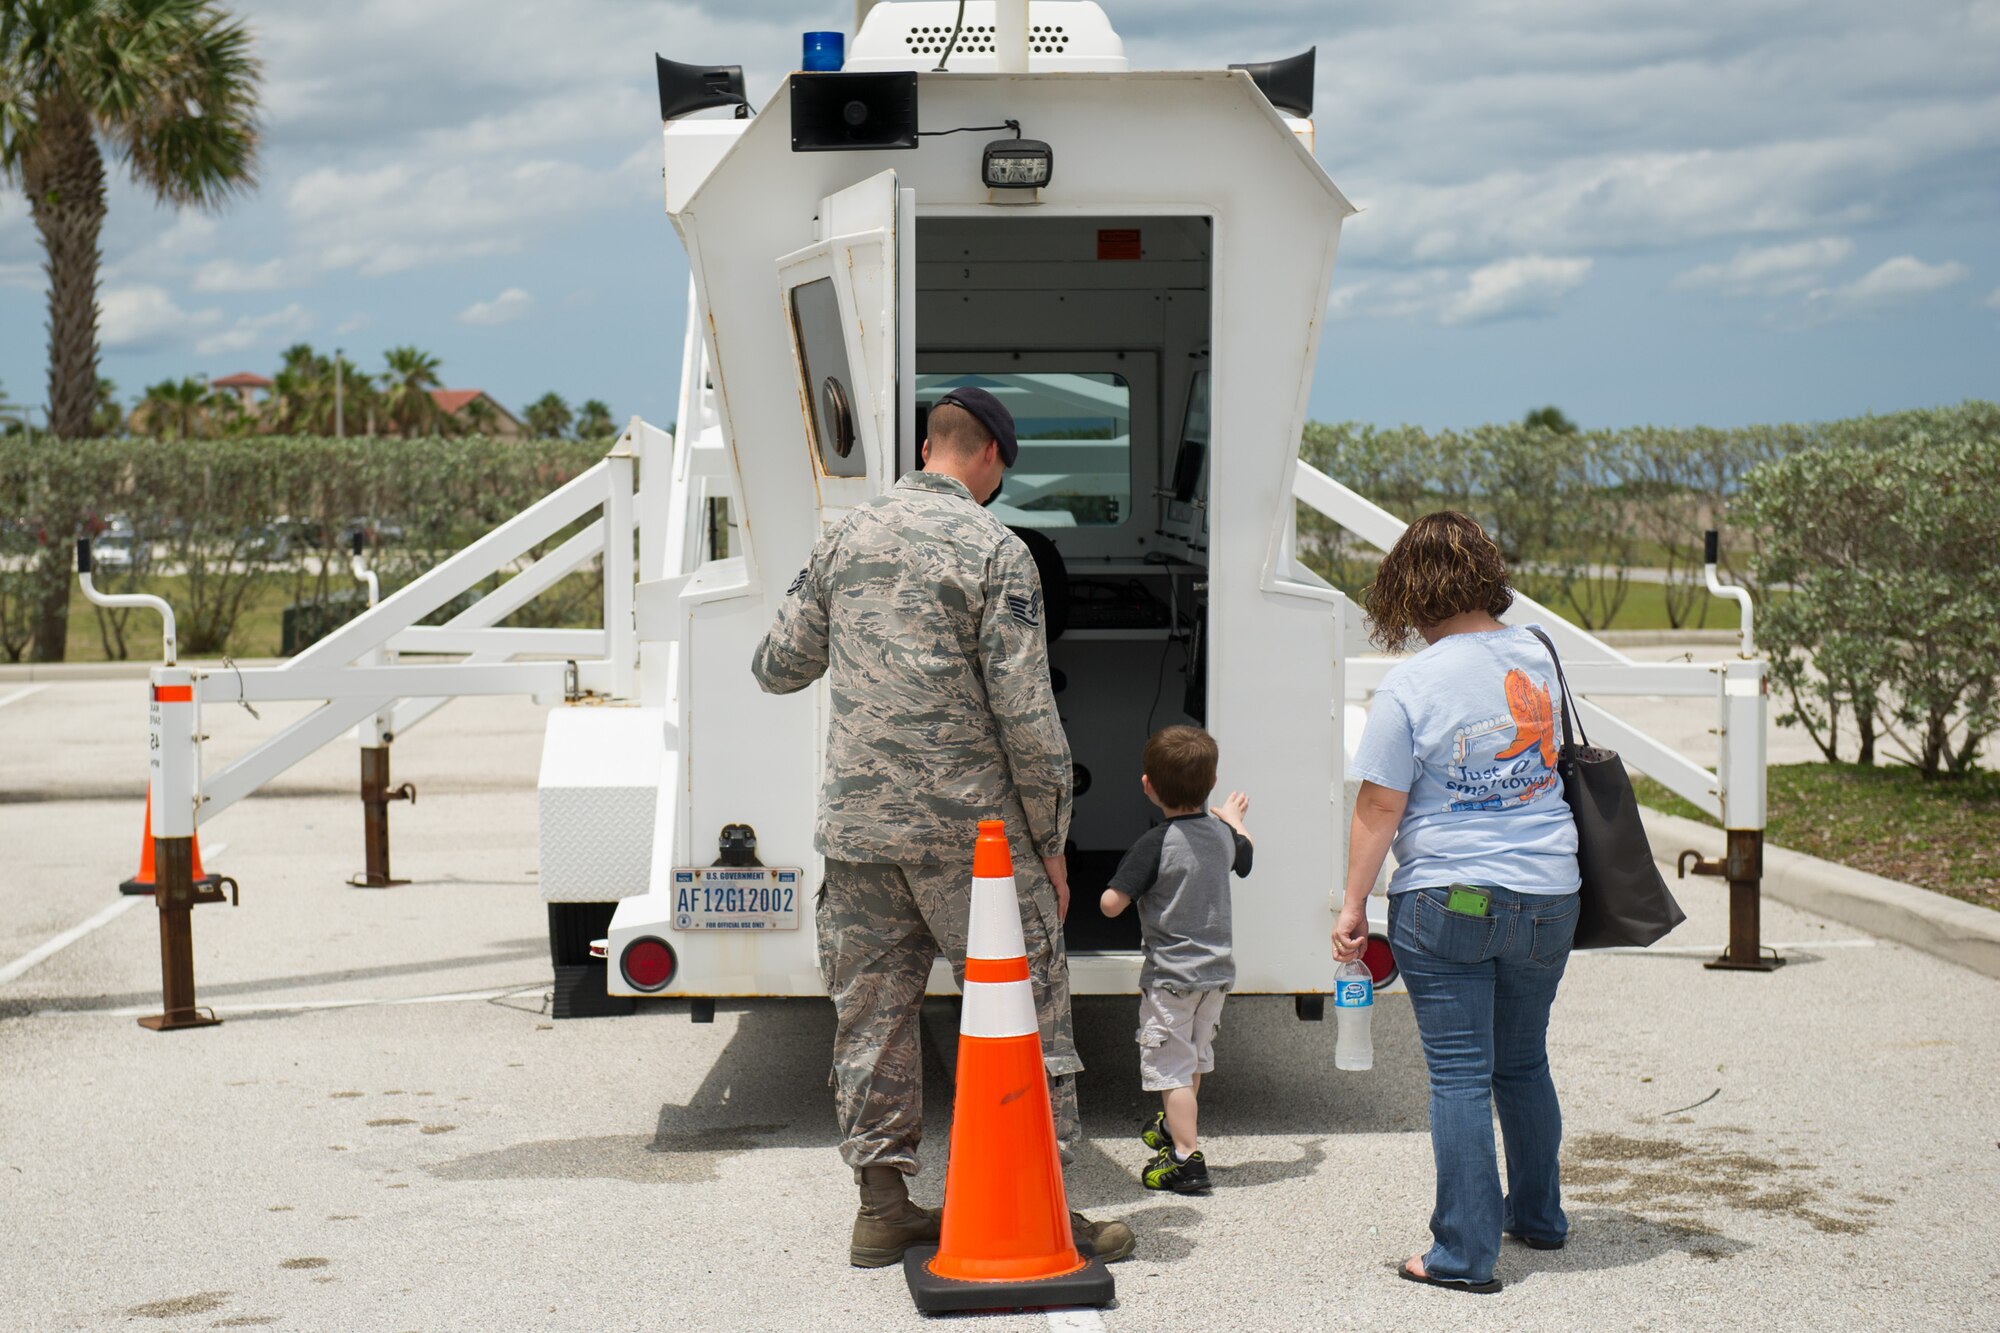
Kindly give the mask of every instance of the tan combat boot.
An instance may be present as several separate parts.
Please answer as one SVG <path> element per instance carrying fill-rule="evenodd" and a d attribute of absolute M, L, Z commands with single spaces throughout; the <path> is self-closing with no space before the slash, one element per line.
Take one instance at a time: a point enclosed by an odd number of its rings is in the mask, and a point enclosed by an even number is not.
<path fill-rule="evenodd" d="M 910 1202 L 905 1174 L 893 1166 L 875 1165 L 855 1169 L 861 1201 L 852 1234 L 849 1263 L 858 1267 L 882 1267 L 899 1262 L 910 1247 L 939 1241 L 940 1223 L 937 1215 Z"/>
<path fill-rule="evenodd" d="M 1073 1235 L 1076 1239 L 1088 1242 L 1097 1258 L 1104 1263 L 1118 1262 L 1131 1257 L 1136 1247 L 1136 1237 L 1127 1223 L 1117 1220 L 1094 1222 L 1077 1212 L 1072 1211 L 1070 1217 Z"/>

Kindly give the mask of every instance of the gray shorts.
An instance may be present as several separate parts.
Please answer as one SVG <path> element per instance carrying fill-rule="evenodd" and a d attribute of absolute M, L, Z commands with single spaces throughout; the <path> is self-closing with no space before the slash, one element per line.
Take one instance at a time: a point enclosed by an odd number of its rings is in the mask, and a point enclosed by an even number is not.
<path fill-rule="evenodd" d="M 1164 1091 L 1191 1086 L 1195 1075 L 1211 1072 L 1214 1067 L 1213 1039 L 1218 1028 L 1225 991 L 1218 989 L 1181 993 L 1151 987 L 1140 991 L 1140 1028 L 1136 1031 L 1144 1091 Z"/>

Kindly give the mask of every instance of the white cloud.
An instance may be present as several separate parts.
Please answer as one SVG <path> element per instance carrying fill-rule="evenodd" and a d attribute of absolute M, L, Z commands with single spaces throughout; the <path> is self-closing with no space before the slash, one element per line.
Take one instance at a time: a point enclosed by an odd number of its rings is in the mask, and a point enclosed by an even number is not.
<path fill-rule="evenodd" d="M 244 351 L 257 346 L 303 335 L 313 327 L 314 319 L 309 311 L 296 302 L 280 310 L 260 315 L 239 317 L 230 327 L 200 339 L 194 346 L 198 354 L 209 356 Z"/>
<path fill-rule="evenodd" d="M 368 327 L 373 322 L 368 314 L 355 314 L 344 320 L 334 328 L 333 332 L 337 335 L 345 335 L 357 332 Z"/>
<path fill-rule="evenodd" d="M 524 317 L 534 308 L 534 298 L 526 291 L 517 287 L 509 287 L 491 301 L 476 302 L 455 316 L 458 323 L 475 326 L 496 326 Z"/>
<path fill-rule="evenodd" d="M 286 206 L 300 240 L 330 268 L 352 268 L 371 276 L 395 273 L 431 263 L 521 251 L 529 243 L 599 207 L 606 193 L 606 175 L 575 163 L 550 160 L 433 163 L 408 159 L 356 170 L 328 166 L 305 174 L 291 189 Z"/>
<path fill-rule="evenodd" d="M 100 294 L 99 342 L 106 350 L 131 351 L 152 350 L 180 343 L 220 324 L 224 317 L 221 311 L 213 309 L 190 313 L 180 309 L 165 288 L 151 285 L 106 288 Z"/>
<path fill-rule="evenodd" d="M 1988 295 L 1983 303 L 1986 308 L 2000 310 L 2000 287 L 1996 287 L 1994 291 Z"/>
<path fill-rule="evenodd" d="M 178 281 L 194 257 L 215 247 L 220 226 L 216 219 L 190 207 L 168 214 L 142 197 L 126 183 L 111 192 L 107 224 L 101 243 L 108 258 L 101 273 L 106 282 L 136 286 Z M 172 219 L 162 227 L 162 216 Z"/>
<path fill-rule="evenodd" d="M 1815 291 L 1811 297 L 1831 311 L 1843 313 L 1863 311 L 1909 302 L 1956 284 L 1969 276 L 1970 271 L 1964 264 L 1953 261 L 1930 265 L 1908 254 L 1886 260 L 1857 280 L 1834 288 Z"/>
<path fill-rule="evenodd" d="M 1824 237 L 1794 243 L 1758 248 L 1743 248 L 1728 262 L 1705 264 L 1686 270 L 1675 279 L 1675 286 L 1689 288 L 1716 288 L 1729 295 L 1772 294 L 1803 289 L 1818 281 L 1822 273 L 1847 259 L 1854 249 L 1852 241 L 1841 237 Z"/>
<path fill-rule="evenodd" d="M 1487 264 L 1468 275 L 1464 288 L 1447 301 L 1439 315 L 1440 322 L 1451 325 L 1485 322 L 1498 319 L 1548 313 L 1561 297 L 1578 288 L 1587 278 L 1594 263 L 1590 258 L 1528 255 Z"/>
<path fill-rule="evenodd" d="M 296 284 L 303 275 L 298 272 L 299 266 L 284 258 L 274 258 L 260 262 L 250 263 L 228 258 L 207 261 L 197 269 L 192 280 L 192 290 L 204 292 L 244 292 L 267 291 Z"/>

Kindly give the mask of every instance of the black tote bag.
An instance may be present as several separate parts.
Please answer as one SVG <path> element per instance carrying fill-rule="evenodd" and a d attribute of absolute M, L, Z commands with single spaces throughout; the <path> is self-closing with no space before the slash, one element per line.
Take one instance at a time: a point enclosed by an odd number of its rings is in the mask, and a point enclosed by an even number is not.
<path fill-rule="evenodd" d="M 1574 703 L 1554 644 L 1540 629 L 1528 627 L 1551 654 L 1562 696 L 1562 745 L 1557 766 L 1577 829 L 1581 884 L 1579 914 L 1572 948 L 1645 947 L 1659 940 L 1686 919 L 1661 876 L 1642 823 L 1633 787 L 1617 752 L 1574 741 L 1583 732 L 1579 718 L 1572 733 Z"/>

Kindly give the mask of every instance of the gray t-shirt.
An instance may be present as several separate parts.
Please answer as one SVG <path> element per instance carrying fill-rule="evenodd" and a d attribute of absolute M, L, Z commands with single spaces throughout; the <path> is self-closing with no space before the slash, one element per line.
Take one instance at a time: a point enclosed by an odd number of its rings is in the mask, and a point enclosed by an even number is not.
<path fill-rule="evenodd" d="M 1133 899 L 1141 921 L 1144 952 L 1140 986 L 1182 992 L 1228 988 L 1234 982 L 1229 875 L 1248 876 L 1252 860 L 1251 842 L 1212 814 L 1198 813 L 1173 817 L 1144 834 L 1127 853 L 1107 885 Z"/>

